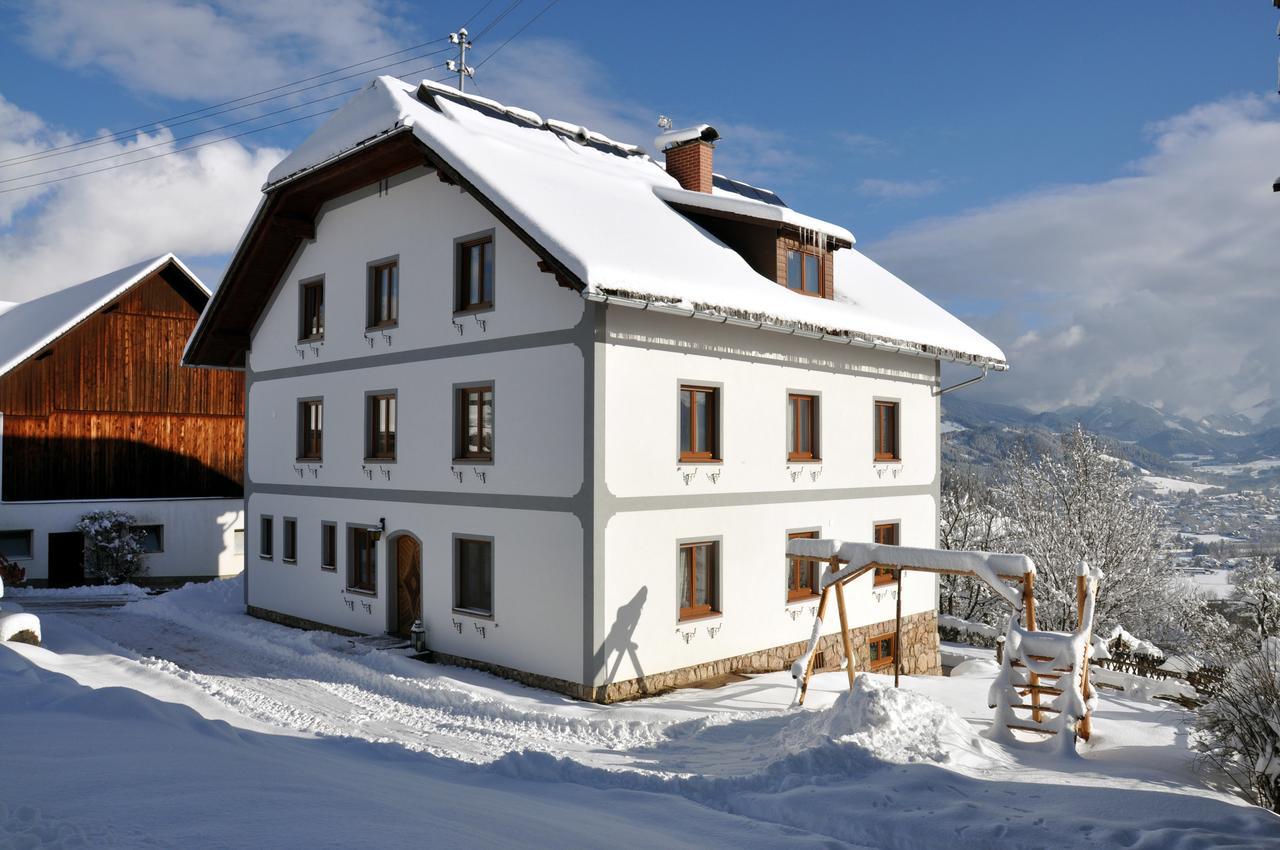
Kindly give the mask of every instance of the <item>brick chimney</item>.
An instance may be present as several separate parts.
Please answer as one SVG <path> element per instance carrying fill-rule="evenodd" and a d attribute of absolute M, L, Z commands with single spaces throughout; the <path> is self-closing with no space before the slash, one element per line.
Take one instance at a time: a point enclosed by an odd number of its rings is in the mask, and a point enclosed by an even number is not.
<path fill-rule="evenodd" d="M 686 190 L 708 193 L 712 192 L 714 142 L 720 138 L 718 132 L 709 125 L 703 124 L 693 127 L 665 132 L 655 139 L 655 146 L 664 152 L 667 172 Z"/>

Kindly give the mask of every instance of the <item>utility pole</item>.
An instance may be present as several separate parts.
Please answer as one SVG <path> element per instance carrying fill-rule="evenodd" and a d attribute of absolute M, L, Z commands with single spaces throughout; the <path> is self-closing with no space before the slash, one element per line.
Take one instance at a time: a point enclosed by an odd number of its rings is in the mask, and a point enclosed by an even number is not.
<path fill-rule="evenodd" d="M 474 77 L 475 69 L 465 63 L 467 52 L 473 45 L 469 39 L 467 30 L 464 26 L 458 32 L 450 33 L 449 38 L 451 43 L 458 45 L 459 55 L 457 60 L 449 59 L 446 63 L 447 70 L 458 74 L 458 87 L 460 91 L 465 91 L 465 80 L 469 77 Z"/>

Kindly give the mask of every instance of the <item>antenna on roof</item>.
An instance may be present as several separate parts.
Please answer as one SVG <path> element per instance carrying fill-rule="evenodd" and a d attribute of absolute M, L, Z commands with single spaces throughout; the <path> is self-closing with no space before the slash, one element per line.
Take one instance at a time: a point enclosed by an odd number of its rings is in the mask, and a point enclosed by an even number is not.
<path fill-rule="evenodd" d="M 659 128 L 665 132 L 671 130 L 673 126 L 672 119 L 665 115 L 659 115 L 657 123 Z"/>
<path fill-rule="evenodd" d="M 446 60 L 447 71 L 458 73 L 458 87 L 460 91 L 465 91 L 465 79 L 469 77 L 474 79 L 475 69 L 466 64 L 466 53 L 473 45 L 469 39 L 467 30 L 464 26 L 458 32 L 450 33 L 449 38 L 450 43 L 458 45 L 459 51 L 459 56 L 457 60 Z"/>

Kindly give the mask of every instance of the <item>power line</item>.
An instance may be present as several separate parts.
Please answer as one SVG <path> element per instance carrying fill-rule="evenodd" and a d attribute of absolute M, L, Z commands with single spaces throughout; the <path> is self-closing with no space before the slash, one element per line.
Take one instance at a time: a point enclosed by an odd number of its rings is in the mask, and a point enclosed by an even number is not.
<path fill-rule="evenodd" d="M 489 54 L 474 67 L 478 69 L 491 59 L 536 21 L 560 1 L 558 0 L 551 0 L 538 13 L 521 27 L 497 48 Z"/>
<path fill-rule="evenodd" d="M 241 105 L 170 123 L 154 122 L 141 127 L 160 126 L 171 128 L 214 117 L 263 103 L 355 78 L 362 77 L 371 72 L 388 69 L 404 63 L 430 57 L 446 51 L 451 48 L 444 48 L 405 58 L 397 61 L 301 88 L 279 94 L 261 98 Z M 82 143 L 74 150 L 66 150 L 66 146 L 7 160 L 0 161 L 0 167 L 11 167 L 53 157 L 59 157 L 118 141 L 134 131 L 121 131 L 101 138 L 91 143 Z"/>
<path fill-rule="evenodd" d="M 338 110 L 334 108 L 321 111 L 280 122 L 264 127 L 246 131 L 227 137 L 187 146 L 181 149 L 158 154 L 124 163 L 106 166 L 101 168 L 55 178 L 24 186 L 0 189 L 0 194 L 16 192 L 112 170 L 130 166 L 219 143 L 312 118 L 330 114 Z"/>
<path fill-rule="evenodd" d="M 213 115 L 199 115 L 205 112 L 227 106 L 314 80 L 399 54 L 409 52 L 446 39 L 442 37 L 355 63 L 298 80 L 281 84 L 277 86 L 229 100 L 165 118 L 155 120 L 127 129 L 113 132 L 106 137 L 98 137 L 86 138 L 47 149 L 39 153 L 0 160 L 0 165 L 31 159 L 38 159 L 54 153 L 83 145 L 92 147 L 105 141 L 110 141 L 116 138 L 155 126 L 178 126 L 170 123 L 191 116 L 199 116 L 189 120 L 199 120 L 203 118 L 213 117 Z M 441 50 L 419 56 L 409 57 L 383 67 L 387 67 L 427 56 L 434 55 Z M 245 108 L 264 101 L 255 101 L 255 103 L 244 104 L 236 109 Z M 277 97 L 285 96 L 298 92 L 285 92 Z M 377 69 L 366 69 L 363 73 Z M 336 79 L 327 82 L 336 82 L 341 81 Z M 182 121 L 178 123 L 190 123 L 190 121 Z M 310 89 L 302 89 L 298 91 L 305 91 Z M 322 82 L 320 86 L 327 84 Z M 319 86 L 308 87 L 314 88 Z"/>
<path fill-rule="evenodd" d="M 520 4 L 523 0 L 513 0 L 502 12 L 475 36 L 477 39 L 481 38 L 489 32 L 495 27 Z"/>

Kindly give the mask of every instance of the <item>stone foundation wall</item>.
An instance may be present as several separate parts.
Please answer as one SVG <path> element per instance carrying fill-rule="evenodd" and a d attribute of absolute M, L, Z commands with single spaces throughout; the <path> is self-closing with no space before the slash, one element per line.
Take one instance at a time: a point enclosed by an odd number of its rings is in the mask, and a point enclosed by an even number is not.
<path fill-rule="evenodd" d="M 642 698 L 732 674 L 764 673 L 786 670 L 807 648 L 807 640 L 673 670 L 595 687 L 445 653 L 428 652 L 430 661 L 482 670 L 530 686 L 562 693 L 581 700 L 606 703 Z M 903 675 L 941 675 L 936 610 L 903 617 L 899 655 Z M 893 633 L 895 622 L 890 620 L 849 630 L 854 652 L 854 670 L 870 670 L 869 643 L 872 637 Z M 325 630 L 346 635 L 357 633 L 254 606 L 247 606 L 249 615 L 283 625 L 310 630 Z M 838 670 L 843 660 L 843 642 L 837 633 L 820 637 L 814 670 Z M 893 672 L 891 666 L 879 672 Z"/>
<path fill-rule="evenodd" d="M 361 636 L 361 633 L 298 617 L 255 606 L 247 605 L 246 612 L 251 616 L 278 624 L 298 629 L 326 631 L 345 636 Z"/>

